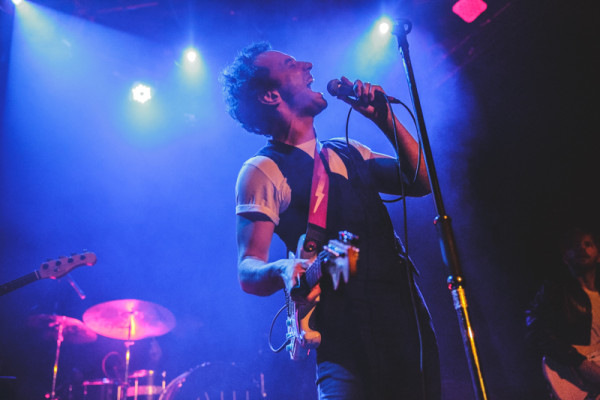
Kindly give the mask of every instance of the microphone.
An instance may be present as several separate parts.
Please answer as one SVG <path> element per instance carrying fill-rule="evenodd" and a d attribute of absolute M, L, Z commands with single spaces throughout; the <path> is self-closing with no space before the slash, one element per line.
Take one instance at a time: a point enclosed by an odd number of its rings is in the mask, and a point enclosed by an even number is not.
<path fill-rule="evenodd" d="M 329 94 L 335 97 L 340 96 L 356 97 L 352 85 L 342 83 L 339 79 L 333 79 L 328 82 L 327 86 L 327 90 Z M 387 97 L 390 103 L 397 104 L 401 104 L 400 100 L 397 99 L 391 96 L 389 96 L 379 90 L 376 90 L 376 95 L 383 96 Z"/>

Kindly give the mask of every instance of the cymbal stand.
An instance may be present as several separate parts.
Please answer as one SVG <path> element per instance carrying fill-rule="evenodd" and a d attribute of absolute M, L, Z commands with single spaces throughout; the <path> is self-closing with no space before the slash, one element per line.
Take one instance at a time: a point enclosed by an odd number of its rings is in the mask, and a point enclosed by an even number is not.
<path fill-rule="evenodd" d="M 124 399 L 127 391 L 127 387 L 129 383 L 129 368 L 131 352 L 130 349 L 135 342 L 131 340 L 132 334 L 134 327 L 134 313 L 131 313 L 129 319 L 128 334 L 128 338 L 124 343 L 126 348 L 125 363 L 125 373 L 123 389 L 123 397 Z M 119 394 L 119 400 L 122 398 Z"/>
<path fill-rule="evenodd" d="M 57 400 L 56 395 L 56 384 L 58 368 L 60 353 L 61 346 L 64 339 L 63 332 L 64 325 L 63 322 L 64 317 L 62 316 L 61 321 L 58 325 L 57 334 L 57 343 L 55 361 L 53 368 L 53 376 L 51 393 L 50 400 Z"/>
<path fill-rule="evenodd" d="M 126 342 L 125 340 L 126 354 L 125 374 L 125 378 L 124 382 L 127 383 L 129 378 L 130 351 L 130 347 L 135 343 L 131 340 L 132 334 L 132 332 L 134 328 L 134 313 L 130 313 L 128 331 L 128 338 Z"/>

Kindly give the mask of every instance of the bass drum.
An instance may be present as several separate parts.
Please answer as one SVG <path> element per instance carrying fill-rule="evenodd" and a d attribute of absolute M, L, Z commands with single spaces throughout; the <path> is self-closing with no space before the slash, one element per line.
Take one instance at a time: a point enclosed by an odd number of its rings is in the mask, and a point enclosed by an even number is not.
<path fill-rule="evenodd" d="M 261 387 L 262 375 L 254 377 L 234 363 L 215 363 L 205 362 L 176 377 L 166 387 L 159 400 L 260 400 L 265 398 Z"/>

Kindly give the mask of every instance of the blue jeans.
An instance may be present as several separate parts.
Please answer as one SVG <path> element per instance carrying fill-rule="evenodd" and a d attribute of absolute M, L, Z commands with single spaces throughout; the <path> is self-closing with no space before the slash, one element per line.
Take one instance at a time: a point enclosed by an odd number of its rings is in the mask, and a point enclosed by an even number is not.
<path fill-rule="evenodd" d="M 354 373 L 338 364 L 331 362 L 325 361 L 317 364 L 317 384 L 319 400 L 365 400 L 363 385 L 361 380 Z"/>

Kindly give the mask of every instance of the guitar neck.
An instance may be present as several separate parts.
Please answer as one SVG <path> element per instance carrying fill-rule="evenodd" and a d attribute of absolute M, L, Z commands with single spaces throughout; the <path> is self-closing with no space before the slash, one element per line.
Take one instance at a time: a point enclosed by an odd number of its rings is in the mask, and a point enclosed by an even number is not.
<path fill-rule="evenodd" d="M 35 281 L 40 279 L 38 271 L 35 271 L 9 282 L 0 285 L 0 296 L 4 295 L 10 292 L 20 288 Z"/>
<path fill-rule="evenodd" d="M 313 263 L 306 269 L 305 274 L 306 281 L 311 289 L 317 285 L 322 276 L 322 263 L 321 261 L 322 255 L 320 254 Z"/>

